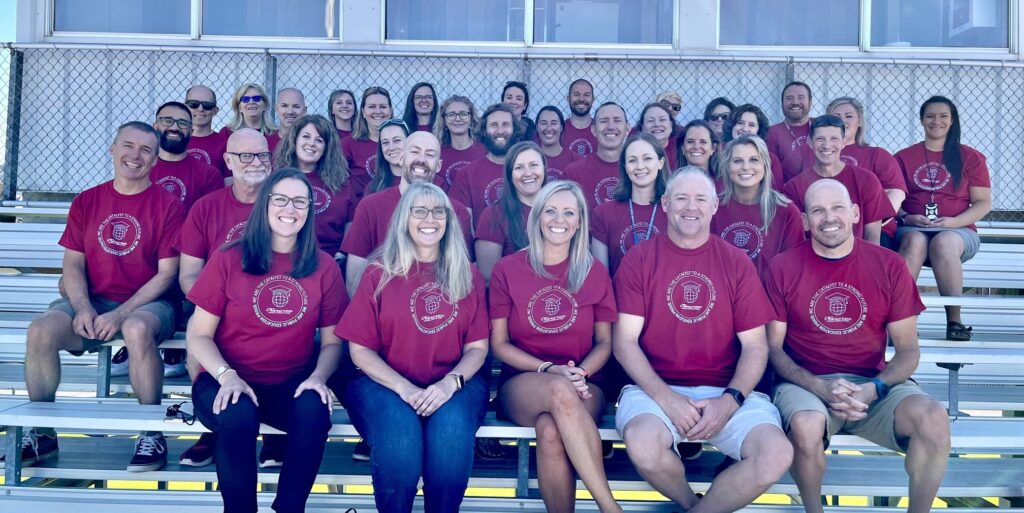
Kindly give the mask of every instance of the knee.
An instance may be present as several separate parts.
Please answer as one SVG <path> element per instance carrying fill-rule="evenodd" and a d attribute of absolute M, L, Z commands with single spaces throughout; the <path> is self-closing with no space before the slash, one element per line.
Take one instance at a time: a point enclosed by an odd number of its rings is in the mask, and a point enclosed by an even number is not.
<path fill-rule="evenodd" d="M 328 407 L 322 400 L 319 394 L 312 390 L 306 390 L 294 401 L 293 414 L 294 424 L 298 430 L 305 434 L 309 434 L 326 435 L 332 425 L 330 414 Z"/>
<path fill-rule="evenodd" d="M 257 408 L 248 396 L 243 396 L 234 404 L 230 404 L 216 416 L 217 420 L 217 433 L 231 437 L 241 437 L 250 436 L 254 438 L 258 434 L 260 423 Z"/>
<path fill-rule="evenodd" d="M 908 260 L 916 262 L 923 262 L 927 255 L 928 251 L 927 239 L 922 234 L 914 232 L 910 232 L 903 235 L 900 242 L 900 253 Z"/>
<path fill-rule="evenodd" d="M 961 247 L 962 245 L 959 241 L 947 236 L 947 233 L 940 233 L 934 237 L 928 246 L 928 252 L 930 259 L 933 263 L 954 263 L 959 264 L 962 251 Z M 948 235 L 955 235 L 948 233 Z"/>
<path fill-rule="evenodd" d="M 564 452 L 564 447 L 562 441 L 561 434 L 554 422 L 538 422 L 536 426 L 536 434 L 538 447 L 538 451 L 549 452 Z"/>
<path fill-rule="evenodd" d="M 908 404 L 902 413 L 910 423 L 910 437 L 919 441 L 934 449 L 948 452 L 951 444 L 949 420 L 945 409 L 936 400 L 923 396 L 915 396 L 912 404 Z"/>
<path fill-rule="evenodd" d="M 826 419 L 820 412 L 812 411 L 800 411 L 793 414 L 790 420 L 788 436 L 794 449 L 802 453 L 809 453 L 820 452 L 824 450 L 824 438 L 826 426 Z"/>
<path fill-rule="evenodd" d="M 131 314 L 122 324 L 121 331 L 125 344 L 129 350 L 129 355 L 138 354 L 140 355 L 147 351 L 155 350 L 154 331 L 145 320 Z"/>
<path fill-rule="evenodd" d="M 26 339 L 27 349 L 31 351 L 54 352 L 61 350 L 59 337 L 61 330 L 59 324 L 61 321 L 49 316 L 43 316 L 31 322 L 27 330 Z"/>
<path fill-rule="evenodd" d="M 671 452 L 672 436 L 667 427 L 656 417 L 649 415 L 643 415 L 632 420 L 625 426 L 623 437 L 628 453 L 635 466 L 641 470 L 655 470 L 658 462 L 667 450 Z"/>
<path fill-rule="evenodd" d="M 553 381 L 548 393 L 552 402 L 552 409 L 559 412 L 564 412 L 569 411 L 583 406 L 576 389 L 568 379 L 559 379 Z"/>
<path fill-rule="evenodd" d="M 762 439 L 756 448 L 751 458 L 754 464 L 757 483 L 761 488 L 766 489 L 778 481 L 791 466 L 794 455 L 793 446 L 782 432 L 776 428 L 762 432 Z"/>

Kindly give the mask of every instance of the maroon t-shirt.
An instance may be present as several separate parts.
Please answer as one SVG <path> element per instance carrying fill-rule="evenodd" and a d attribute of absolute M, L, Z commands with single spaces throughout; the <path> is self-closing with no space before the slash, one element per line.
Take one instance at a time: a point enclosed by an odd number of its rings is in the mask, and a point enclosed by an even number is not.
<path fill-rule="evenodd" d="M 604 243 L 608 251 L 609 268 L 612 275 L 616 273 L 622 259 L 635 244 L 641 243 L 665 231 L 668 222 L 664 211 L 659 203 L 642 205 L 630 202 L 608 201 L 593 209 L 590 221 L 590 234 L 593 239 Z M 631 219 L 630 210 L 630 203 L 632 203 L 633 214 Z M 652 214 L 654 220 L 651 224 Z"/>
<path fill-rule="evenodd" d="M 565 172 L 565 179 L 577 182 L 580 186 L 590 209 L 596 208 L 599 204 L 613 200 L 613 194 L 619 183 L 619 162 L 606 162 L 595 154 L 577 160 L 568 166 Z"/>
<path fill-rule="evenodd" d="M 772 186 L 774 190 L 781 192 L 783 191 L 785 180 L 783 174 L 781 160 L 773 153 L 769 153 L 772 173 L 773 175 Z"/>
<path fill-rule="evenodd" d="M 581 157 L 593 154 L 597 149 L 597 138 L 592 134 L 593 121 L 586 128 L 578 129 L 567 119 L 564 126 L 561 138 L 563 147 L 567 148 L 569 152 Z"/>
<path fill-rule="evenodd" d="M 408 276 L 392 278 L 378 295 L 376 290 L 382 278 L 382 269 L 374 263 L 367 267 L 350 305 L 336 327 L 335 334 L 343 339 L 376 351 L 391 368 L 418 386 L 423 387 L 436 382 L 450 372 L 461 359 L 464 344 L 488 339 L 489 334 L 484 281 L 479 271 L 472 267 L 473 288 L 467 296 L 454 303 L 434 280 L 434 264 L 416 263 Z"/>
<path fill-rule="evenodd" d="M 339 143 L 340 143 L 345 139 L 351 136 L 352 131 L 348 130 L 336 129 L 339 139 Z"/>
<path fill-rule="evenodd" d="M 260 384 L 278 384 L 311 367 L 316 359 L 315 333 L 318 328 L 333 327 L 338 321 L 348 302 L 341 273 L 333 258 L 321 251 L 317 252 L 318 264 L 316 271 L 308 276 L 297 279 L 290 276 L 293 264 L 292 254 L 274 253 L 269 271 L 263 275 L 248 274 L 243 270 L 240 245 L 213 254 L 188 295 L 188 299 L 204 310 L 221 318 L 213 338 L 222 356 L 244 381 Z"/>
<path fill-rule="evenodd" d="M 812 243 L 808 241 L 779 255 L 770 262 L 766 279 L 766 290 L 775 310 L 775 320 L 788 323 L 783 349 L 799 365 L 814 374 L 849 373 L 872 378 L 884 368 L 887 339 L 887 324 L 920 314 L 925 308 L 920 299 L 916 285 L 905 263 L 899 254 L 855 239 L 853 253 L 841 259 L 827 259 L 814 253 Z"/>
<path fill-rule="evenodd" d="M 896 189 L 907 192 L 906 184 L 903 178 L 902 171 L 897 161 L 889 152 L 882 148 L 873 146 L 852 144 L 847 146 L 842 150 L 841 159 L 848 164 L 868 170 L 874 173 L 885 190 Z M 891 236 L 895 235 L 897 227 L 895 217 L 883 226 L 883 230 Z"/>
<path fill-rule="evenodd" d="M 344 232 L 344 227 L 350 220 L 355 208 L 355 200 L 350 187 L 351 181 L 347 180 L 339 190 L 333 193 L 316 172 L 305 174 L 313 189 L 315 216 L 315 229 L 320 249 L 332 256 L 339 251 Z"/>
<path fill-rule="evenodd" d="M 933 193 L 941 217 L 953 217 L 965 211 L 970 205 L 970 194 L 969 187 L 991 188 L 990 175 L 985 156 L 976 150 L 965 145 L 960 146 L 963 159 L 963 171 L 959 186 L 954 188 L 952 177 L 943 163 L 942 152 L 927 151 L 922 142 L 897 152 L 895 157 L 901 168 L 908 190 L 908 195 L 902 206 L 903 210 L 910 214 L 924 215 L 924 205 L 931 202 Z M 966 227 L 976 231 L 976 226 L 972 224 Z"/>
<path fill-rule="evenodd" d="M 832 178 L 843 184 L 847 189 L 854 204 L 858 205 L 860 209 L 860 221 L 853 226 L 853 232 L 856 237 L 863 238 L 865 225 L 873 222 L 887 219 L 893 217 L 895 213 L 877 177 L 871 172 L 864 169 L 846 164 L 841 172 Z M 804 195 L 811 184 L 824 178 L 819 175 L 812 168 L 805 171 L 785 184 L 784 192 L 794 203 L 800 211 L 804 211 Z"/>
<path fill-rule="evenodd" d="M 180 201 L 157 186 L 150 186 L 142 192 L 132 195 L 125 195 L 115 191 L 112 180 L 83 191 L 73 200 L 69 210 L 66 227 L 58 245 L 85 254 L 85 268 L 90 297 L 119 302 L 127 301 L 144 285 L 157 274 L 159 259 L 178 257 L 178 252 L 173 246 L 185 217 Z"/>
<path fill-rule="evenodd" d="M 568 259 L 556 265 L 546 265 L 545 269 L 553 278 L 539 277 L 530 266 L 528 252 L 524 251 L 503 258 L 495 265 L 490 282 L 489 305 L 491 319 L 507 319 L 510 341 L 516 347 L 542 360 L 565 366 L 570 359 L 579 365 L 593 347 L 594 327 L 595 322 L 613 322 L 618 318 L 611 280 L 605 267 L 595 259 L 581 289 L 574 294 L 568 290 Z"/>
<path fill-rule="evenodd" d="M 443 189 L 446 193 L 450 191 L 459 172 L 471 162 L 483 157 L 487 154 L 486 148 L 480 143 L 474 142 L 471 146 L 463 150 L 459 150 L 449 146 L 443 146 L 441 149 L 441 168 L 435 176 L 434 183 Z"/>
<path fill-rule="evenodd" d="M 458 171 L 451 188 L 448 193 L 451 199 L 459 202 L 471 209 L 475 215 L 479 215 L 489 206 L 495 203 L 502 197 L 505 185 L 504 180 L 504 166 L 492 162 L 485 156 L 471 162 Z"/>
<path fill-rule="evenodd" d="M 342 240 L 340 249 L 344 253 L 366 258 L 384 242 L 391 218 L 401 199 L 401 192 L 398 187 L 391 187 L 377 193 L 370 194 L 357 204 L 352 219 L 352 224 Z M 462 204 L 452 201 L 468 248 L 472 248 L 472 231 L 470 214 Z"/>
<path fill-rule="evenodd" d="M 223 178 L 230 177 L 232 172 L 227 168 L 224 158 L 227 143 L 230 133 L 223 131 L 218 132 L 214 132 L 207 136 L 197 136 L 193 134 L 190 139 L 187 148 L 187 153 L 191 156 L 207 164 L 215 167 Z"/>
<path fill-rule="evenodd" d="M 195 202 L 205 195 L 225 187 L 223 178 L 218 170 L 212 166 L 204 163 L 197 158 L 186 158 L 180 161 L 169 161 L 158 159 L 150 173 L 150 181 L 171 194 L 181 202 L 186 212 L 190 211 Z"/>
<path fill-rule="evenodd" d="M 659 235 L 649 242 L 639 245 L 627 254 L 614 278 L 617 303 L 620 312 L 645 317 L 645 322 L 638 342 L 656 373 L 670 385 L 693 386 L 705 385 L 725 387 L 733 377 L 742 348 L 735 334 L 768 324 L 774 314 L 753 265 L 742 251 L 714 236 L 697 249 L 682 249 L 672 242 L 667 235 Z"/>
<path fill-rule="evenodd" d="M 519 250 L 508 235 L 508 225 L 504 211 L 500 202 L 486 208 L 478 218 L 475 233 L 475 239 L 492 242 L 502 246 L 502 257 L 511 254 Z M 521 227 L 525 232 L 527 224 L 528 217 L 532 209 L 530 205 L 520 204 Z"/>
<path fill-rule="evenodd" d="M 278 132 L 274 132 L 266 137 L 268 145 L 268 148 L 271 153 L 275 152 L 277 146 L 281 143 L 281 138 Z"/>
<path fill-rule="evenodd" d="M 216 250 L 225 244 L 241 238 L 253 205 L 241 202 L 236 197 L 231 187 L 222 187 L 221 189 L 201 198 L 189 212 L 179 234 L 175 247 L 179 252 L 193 257 L 208 260 Z"/>
<path fill-rule="evenodd" d="M 364 190 L 375 174 L 377 166 L 377 149 L 378 143 L 371 140 L 358 140 L 349 136 L 341 141 L 343 155 L 347 162 L 350 175 L 351 189 L 357 196 L 357 200 L 362 197 Z"/>
<path fill-rule="evenodd" d="M 734 200 L 726 204 L 721 204 L 711 221 L 711 232 L 731 244 L 744 251 L 754 264 L 760 275 L 763 275 L 768 263 L 774 256 L 799 244 L 805 239 L 800 210 L 792 203 L 778 207 L 766 234 L 762 228 L 763 220 L 759 204 L 746 205 Z"/>
<path fill-rule="evenodd" d="M 800 126 L 788 125 L 785 121 L 769 127 L 766 143 L 770 154 L 776 155 L 781 161 L 782 174 L 785 183 L 802 172 L 802 163 L 806 156 L 809 145 L 809 136 L 810 128 L 813 118 L 809 118 L 808 122 Z"/>
<path fill-rule="evenodd" d="M 569 165 L 581 157 L 566 148 L 564 145 L 562 152 L 558 155 L 554 157 L 549 156 L 545 156 L 546 160 L 545 179 L 548 182 L 565 179 L 565 171 Z"/>

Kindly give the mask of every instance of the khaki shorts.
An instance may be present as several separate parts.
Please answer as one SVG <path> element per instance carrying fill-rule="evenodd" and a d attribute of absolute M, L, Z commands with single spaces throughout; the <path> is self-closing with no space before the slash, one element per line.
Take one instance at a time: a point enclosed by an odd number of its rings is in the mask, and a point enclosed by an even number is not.
<path fill-rule="evenodd" d="M 914 381 L 908 381 L 892 387 L 885 398 L 870 405 L 867 415 L 864 419 L 857 421 L 846 421 L 829 414 L 826 404 L 813 393 L 792 383 L 781 383 L 776 387 L 773 395 L 774 403 L 781 413 L 785 430 L 789 432 L 790 420 L 794 414 L 801 411 L 817 411 L 826 417 L 826 431 L 823 435 L 824 447 L 829 447 L 830 437 L 840 432 L 862 437 L 879 445 L 895 451 L 905 451 L 907 440 L 899 438 L 895 430 L 895 410 L 903 399 L 915 395 L 926 395 Z M 818 376 L 822 379 L 830 379 L 843 378 L 855 384 L 867 384 L 871 387 L 870 378 L 849 374 L 830 374 Z"/>
<path fill-rule="evenodd" d="M 166 300 L 158 300 L 140 307 L 135 311 L 146 311 L 156 316 L 160 322 L 160 327 L 155 340 L 156 345 L 173 336 L 175 330 L 174 311 L 173 307 Z M 98 316 L 110 312 L 122 304 L 120 303 L 91 297 L 90 301 Z M 54 301 L 49 305 L 48 310 L 62 311 L 74 320 L 75 310 L 67 298 L 62 297 Z M 105 341 L 95 339 L 87 339 L 82 337 L 83 350 L 70 352 L 77 357 L 85 353 L 96 351 Z M 118 332 L 113 338 L 122 338 L 122 334 Z"/>

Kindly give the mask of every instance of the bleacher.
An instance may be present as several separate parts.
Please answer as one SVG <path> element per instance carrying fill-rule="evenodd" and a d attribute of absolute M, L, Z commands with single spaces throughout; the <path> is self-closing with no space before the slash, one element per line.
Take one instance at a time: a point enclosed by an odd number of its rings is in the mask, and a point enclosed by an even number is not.
<path fill-rule="evenodd" d="M 138 406 L 126 378 L 109 377 L 110 350 L 123 342 L 113 340 L 97 353 L 78 358 L 63 355 L 61 396 L 56 403 L 31 403 L 23 393 L 25 337 L 28 323 L 56 297 L 62 254 L 57 244 L 63 224 L 2 222 L 0 228 L 0 384 L 10 395 L 0 396 L 0 426 L 5 426 L 4 452 L 8 455 L 0 511 L 40 511 L 73 503 L 77 511 L 176 511 L 183 505 L 200 512 L 221 510 L 219 494 L 203 491 L 166 490 L 169 483 L 202 483 L 208 491 L 216 480 L 215 467 L 179 467 L 177 457 L 204 428 L 200 423 L 165 422 L 164 411 L 169 403 L 185 401 L 190 389 L 187 378 L 164 380 L 165 406 Z M 1024 507 L 1024 453 L 1024 418 L 1012 418 L 1024 409 L 1024 271 L 1019 263 L 1024 255 L 1024 226 L 981 222 L 983 242 L 979 255 L 965 265 L 965 287 L 971 289 L 963 298 L 940 297 L 934 291 L 934 278 L 927 269 L 918 280 L 928 310 L 920 317 L 921 362 L 915 377 L 930 394 L 949 405 L 953 451 L 939 497 L 967 512 L 995 497 L 1002 506 Z M 895 505 L 891 497 L 906 497 L 908 482 L 901 458 L 857 436 L 834 437 L 823 487 L 824 495 L 869 497 L 869 507 L 844 506 L 830 509 L 853 512 Z M 492 413 L 476 436 L 503 439 L 510 457 L 502 461 L 477 460 L 470 483 L 471 488 L 514 490 L 514 497 L 468 497 L 463 511 L 541 511 L 531 445 L 535 431 L 495 419 Z M 314 493 L 308 511 L 374 510 L 372 496 L 347 493 L 350 486 L 370 485 L 370 466 L 350 459 L 356 433 L 343 409 L 338 408 L 317 483 L 343 493 Z M 135 435 L 142 430 L 163 430 L 169 437 L 169 463 L 162 471 L 131 474 L 124 469 Z M 56 428 L 59 432 L 89 436 L 61 436 L 61 457 L 27 469 L 18 462 L 22 429 L 33 426 Z M 652 492 L 636 472 L 622 449 L 605 463 L 613 491 L 622 492 Z M 705 491 L 716 473 L 727 463 L 721 454 L 707 449 L 698 460 L 685 462 L 695 491 Z M 945 341 L 943 305 L 962 304 L 964 318 L 975 327 L 975 339 L 966 343 Z M 0 208 L 0 214 L 59 218 L 67 205 L 6 205 Z M 624 504 L 627 511 L 678 511 L 649 493 Z M 788 474 L 767 493 L 796 497 L 798 493 Z M 157 491 L 114 489 L 111 482 L 157 483 Z M 750 510 L 804 511 L 796 499 L 789 505 L 751 505 Z M 599 427 L 602 439 L 621 442 L 608 415 Z M 260 470 L 259 480 L 268 491 L 277 480 L 277 471 Z M 184 347 L 184 333 L 179 333 L 162 347 Z M 579 501 L 579 511 L 597 511 L 592 501 Z M 262 491 L 259 505 L 268 506 L 274 494 Z M 277 432 L 264 425 L 262 433 Z"/>

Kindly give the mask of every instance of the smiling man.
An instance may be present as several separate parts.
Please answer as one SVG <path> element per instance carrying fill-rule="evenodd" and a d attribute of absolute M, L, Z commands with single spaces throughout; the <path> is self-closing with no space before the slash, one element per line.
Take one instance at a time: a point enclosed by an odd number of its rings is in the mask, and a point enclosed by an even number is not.
<path fill-rule="evenodd" d="M 802 162 L 806 155 L 811 120 L 809 116 L 812 103 L 812 93 L 810 88 L 805 82 L 792 81 L 784 87 L 781 98 L 784 120 L 780 123 L 770 126 L 766 140 L 770 154 L 778 156 L 782 163 L 783 178 L 787 181 L 801 172 Z"/>
<path fill-rule="evenodd" d="M 607 102 L 598 107 L 591 129 L 598 145 L 596 152 L 572 163 L 565 169 L 565 179 L 575 181 L 580 185 L 590 209 L 613 199 L 613 194 L 619 182 L 619 160 L 623 144 L 629 132 L 629 128 L 624 108 L 613 102 Z"/>
<path fill-rule="evenodd" d="M 214 131 L 212 126 L 214 118 L 219 112 L 216 94 L 213 90 L 204 85 L 194 85 L 187 90 L 184 103 L 191 112 L 193 125 L 187 151 L 189 155 L 217 168 L 223 178 L 231 177 L 230 171 L 226 168 L 223 157 L 225 151 L 229 133 Z"/>
<path fill-rule="evenodd" d="M 495 203 L 502 197 L 504 189 L 504 167 L 505 157 L 509 149 L 522 139 L 524 127 L 518 116 L 506 104 L 496 104 L 487 108 L 481 118 L 481 122 L 477 129 L 477 136 L 487 150 L 487 155 L 468 164 L 459 170 L 449 194 L 451 198 L 467 206 L 474 215 L 479 216 L 485 208 Z"/>
<path fill-rule="evenodd" d="M 592 125 L 594 120 L 591 116 L 591 111 L 595 100 L 593 85 L 587 80 L 581 78 L 571 82 L 567 98 L 570 109 L 570 115 L 563 129 L 563 139 L 565 147 L 576 156 L 580 157 L 594 153 L 598 147 L 597 138 L 592 129 Z"/>
<path fill-rule="evenodd" d="M 192 116 L 189 108 L 184 104 L 177 102 L 167 102 L 158 108 L 153 126 L 159 135 L 159 148 L 158 159 L 150 174 L 152 182 L 173 195 L 181 202 L 187 213 L 198 199 L 225 186 L 220 173 L 215 167 L 198 159 L 188 157 L 187 149 L 190 141 L 192 130 Z"/>
<path fill-rule="evenodd" d="M 270 134 L 267 138 L 269 149 L 273 153 L 280 142 L 287 135 L 287 131 L 290 129 L 297 119 L 305 115 L 307 111 L 306 103 L 302 92 L 295 88 L 284 88 L 279 91 L 274 107 L 279 125 L 277 132 Z"/>

